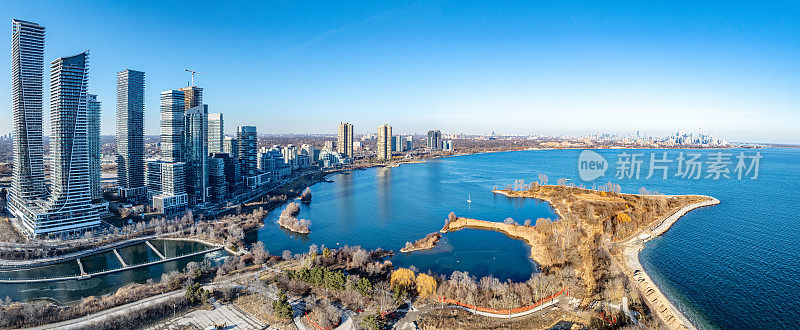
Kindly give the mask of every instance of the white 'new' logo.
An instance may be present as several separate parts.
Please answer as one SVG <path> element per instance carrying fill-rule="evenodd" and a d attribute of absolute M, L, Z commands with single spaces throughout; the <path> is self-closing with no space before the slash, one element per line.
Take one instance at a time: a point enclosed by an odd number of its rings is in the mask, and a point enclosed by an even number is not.
<path fill-rule="evenodd" d="M 586 181 L 591 181 L 605 175 L 605 173 L 608 167 L 608 163 L 604 157 L 594 151 L 588 150 L 584 150 L 579 154 L 578 170 L 581 180 Z"/>

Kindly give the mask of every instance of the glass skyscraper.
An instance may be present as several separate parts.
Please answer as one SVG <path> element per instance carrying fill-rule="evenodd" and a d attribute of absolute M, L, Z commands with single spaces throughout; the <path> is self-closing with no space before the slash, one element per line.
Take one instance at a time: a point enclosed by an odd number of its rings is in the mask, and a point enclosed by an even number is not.
<path fill-rule="evenodd" d="M 50 231 L 75 231 L 98 226 L 100 221 L 96 210 L 91 207 L 89 135 L 89 112 L 87 106 L 88 62 L 88 51 L 73 56 L 59 58 L 51 62 L 50 85 L 50 107 L 51 127 L 50 152 L 52 156 L 50 194 L 47 205 L 48 220 L 37 225 L 43 234 Z"/>
<path fill-rule="evenodd" d="M 161 118 L 160 122 L 161 126 L 161 156 L 164 161 L 169 162 L 182 162 L 183 158 L 182 154 L 183 150 L 184 128 L 184 93 L 179 90 L 168 90 L 162 92 L 160 106 Z"/>
<path fill-rule="evenodd" d="M 88 140 L 89 148 L 89 159 L 90 181 L 91 197 L 92 201 L 99 201 L 101 198 L 101 170 L 100 147 L 100 120 L 101 102 L 98 102 L 97 95 L 91 94 L 87 94 L 87 105 L 89 120 L 89 136 Z"/>
<path fill-rule="evenodd" d="M 223 153 L 224 130 L 223 113 L 212 113 L 208 115 L 208 147 L 209 153 Z"/>
<path fill-rule="evenodd" d="M 208 105 L 200 105 L 187 110 L 185 116 L 185 137 L 184 142 L 186 169 L 186 190 L 190 197 L 190 204 L 203 204 L 206 202 L 208 183 L 208 132 Z"/>
<path fill-rule="evenodd" d="M 144 129 L 143 125 L 145 76 L 144 72 L 126 69 L 117 73 L 117 97 L 116 104 L 117 126 L 117 167 L 119 192 L 121 197 L 129 200 L 136 201 L 142 200 L 146 195 L 146 190 L 144 176 Z"/>
<path fill-rule="evenodd" d="M 241 126 L 237 128 L 237 139 L 239 144 L 238 153 L 242 174 L 245 176 L 250 176 L 255 174 L 258 172 L 257 159 L 258 145 L 257 130 L 255 126 Z"/>
<path fill-rule="evenodd" d="M 43 135 L 43 104 L 44 46 L 45 28 L 35 23 L 13 19 L 12 24 L 12 102 L 14 167 L 9 199 L 9 210 L 16 219 L 14 223 L 28 236 L 43 236 L 67 233 L 80 233 L 101 224 L 96 210 L 91 207 L 92 191 L 90 157 L 90 126 L 93 119 L 87 104 L 87 84 L 88 52 L 57 59 L 51 63 L 50 80 L 50 109 L 51 131 L 50 148 L 52 157 L 49 194 L 45 187 Z"/>
<path fill-rule="evenodd" d="M 46 193 L 45 186 L 43 132 L 43 64 L 45 28 L 35 23 L 13 19 L 12 24 L 12 63 L 11 67 L 12 79 L 13 148 L 14 153 L 13 162 L 13 173 L 9 199 L 12 210 L 24 211 L 26 205 L 32 204 L 32 200 L 45 197 Z"/>

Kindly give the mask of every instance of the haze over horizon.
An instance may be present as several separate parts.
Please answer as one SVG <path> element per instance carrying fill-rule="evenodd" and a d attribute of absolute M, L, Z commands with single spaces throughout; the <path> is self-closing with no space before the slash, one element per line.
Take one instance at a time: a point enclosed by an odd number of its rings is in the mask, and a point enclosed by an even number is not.
<path fill-rule="evenodd" d="M 128 68 L 146 72 L 145 134 L 159 134 L 159 92 L 186 86 L 190 78 L 185 67 L 207 73 L 195 79 L 211 112 L 224 112 L 226 132 L 232 133 L 238 125 L 256 125 L 260 134 L 303 133 L 334 133 L 340 120 L 353 123 L 357 134 L 374 133 L 378 125 L 389 122 L 397 133 L 421 133 L 433 128 L 452 133 L 574 135 L 601 132 L 626 134 L 638 131 L 652 135 L 702 131 L 726 140 L 800 144 L 800 64 L 800 3 L 663 2 L 659 3 L 529 2 L 484 3 L 460 1 L 362 1 L 345 4 L 324 2 L 173 3 L 150 1 L 123 3 L 95 1 L 0 1 L 1 19 L 8 23 L 14 18 L 32 21 L 46 27 L 45 70 L 51 60 L 90 49 L 89 88 L 102 102 L 102 134 L 115 133 L 115 72 Z M 8 59 L 0 71 L 0 103 L 3 107 L 0 135 L 11 131 L 10 65 Z M 11 52 L 11 24 L 0 33 L 6 58 Z M 50 107 L 45 100 L 45 118 Z"/>

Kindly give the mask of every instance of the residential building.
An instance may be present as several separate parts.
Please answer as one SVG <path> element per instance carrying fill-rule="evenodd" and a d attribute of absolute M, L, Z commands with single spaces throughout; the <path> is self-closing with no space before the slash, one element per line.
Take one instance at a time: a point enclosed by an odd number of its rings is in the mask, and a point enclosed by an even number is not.
<path fill-rule="evenodd" d="M 406 138 L 405 145 L 405 151 L 412 151 L 413 149 L 413 136 L 409 136 Z"/>
<path fill-rule="evenodd" d="M 226 136 L 223 141 L 223 152 L 229 155 L 233 163 L 234 171 L 234 178 L 236 182 L 241 181 L 242 175 L 241 164 L 239 158 L 239 146 L 238 139 L 234 137 Z"/>
<path fill-rule="evenodd" d="M 203 89 L 195 86 L 191 86 L 178 89 L 183 92 L 184 98 L 184 111 L 188 111 L 191 108 L 203 105 Z"/>
<path fill-rule="evenodd" d="M 228 196 L 236 195 L 241 189 L 241 179 L 238 175 L 238 161 L 226 153 L 212 153 L 210 157 L 212 159 L 221 159 L 223 163 L 226 186 L 226 192 Z"/>
<path fill-rule="evenodd" d="M 258 169 L 263 172 L 269 172 L 274 170 L 277 166 L 276 162 L 281 161 L 279 162 L 284 163 L 282 159 L 279 160 L 275 158 L 274 159 L 272 154 L 268 152 L 258 152 Z"/>
<path fill-rule="evenodd" d="M 228 154 L 233 158 L 238 159 L 239 157 L 239 150 L 238 139 L 235 137 L 225 136 L 223 142 L 223 152 Z"/>
<path fill-rule="evenodd" d="M 184 93 L 179 90 L 169 90 L 161 92 L 161 101 L 160 105 L 161 115 L 161 158 L 167 162 L 183 162 L 184 134 L 185 125 L 184 120 L 185 114 Z"/>
<path fill-rule="evenodd" d="M 186 189 L 185 179 L 186 175 L 185 171 L 186 167 L 184 162 L 160 162 L 161 191 L 153 197 L 153 207 L 161 213 L 166 214 L 171 214 L 185 210 L 189 201 L 189 197 L 186 193 Z M 154 171 L 158 166 L 153 165 L 152 167 Z M 148 169 L 152 169 L 149 164 Z M 153 172 L 152 177 L 156 176 Z M 147 177 L 151 177 L 149 173 Z"/>
<path fill-rule="evenodd" d="M 208 200 L 213 203 L 219 203 L 224 201 L 227 194 L 227 189 L 228 185 L 225 170 L 225 160 L 221 158 L 210 157 L 208 166 L 209 170 L 209 193 Z"/>
<path fill-rule="evenodd" d="M 98 202 L 102 199 L 101 186 L 101 168 L 100 145 L 100 120 L 101 102 L 97 100 L 97 95 L 91 94 L 87 94 L 87 108 L 89 120 L 88 124 L 89 126 L 88 130 L 89 160 L 91 198 L 93 202 Z"/>
<path fill-rule="evenodd" d="M 378 160 L 390 160 L 392 157 L 392 130 L 391 126 L 387 124 L 384 124 L 378 127 L 377 136 L 377 144 L 376 148 Z"/>
<path fill-rule="evenodd" d="M 353 146 L 353 125 L 348 123 L 341 123 L 338 125 L 337 144 L 337 150 L 341 155 L 352 158 L 354 157 Z"/>
<path fill-rule="evenodd" d="M 318 162 L 319 162 L 320 166 L 324 168 L 333 167 L 339 166 L 345 164 L 345 158 L 343 157 L 337 152 L 329 150 L 323 150 L 320 154 Z"/>
<path fill-rule="evenodd" d="M 205 204 L 207 199 L 207 192 L 209 180 L 208 165 L 208 139 L 207 135 L 208 129 L 207 125 L 208 105 L 201 105 L 190 108 L 186 111 L 185 116 L 184 144 L 186 169 L 186 192 L 189 196 L 190 205 Z"/>
<path fill-rule="evenodd" d="M 298 168 L 304 169 L 312 166 L 312 158 L 309 156 L 305 154 L 298 154 L 296 157 L 296 163 Z"/>
<path fill-rule="evenodd" d="M 9 211 L 17 218 L 16 224 L 29 236 L 41 231 L 38 224 L 43 220 L 42 209 L 37 202 L 46 197 L 43 134 L 43 67 L 45 28 L 36 23 L 12 19 L 12 36 L 11 93 L 13 124 L 12 142 L 14 155 L 11 187 L 9 191 L 8 202 Z"/>
<path fill-rule="evenodd" d="M 237 128 L 237 137 L 239 149 L 239 160 L 243 177 L 244 176 L 250 176 L 256 174 L 258 170 L 257 161 L 258 141 L 256 126 L 241 126 Z"/>
<path fill-rule="evenodd" d="M 299 168 L 299 165 L 297 161 L 297 157 L 299 153 L 296 146 L 290 144 L 282 148 L 281 151 L 285 164 L 294 170 Z"/>
<path fill-rule="evenodd" d="M 432 130 L 428 132 L 427 137 L 427 148 L 429 151 L 433 151 L 440 150 L 441 148 L 441 144 L 442 140 L 441 131 L 437 130 Z"/>
<path fill-rule="evenodd" d="M 117 161 L 118 189 L 120 197 L 130 201 L 142 201 L 146 196 L 146 190 L 144 176 L 144 129 L 143 125 L 145 76 L 144 72 L 126 69 L 117 73 L 116 102 L 117 128 L 116 136 L 117 140 Z"/>
<path fill-rule="evenodd" d="M 152 200 L 152 197 L 158 195 L 162 193 L 162 181 L 161 168 L 164 161 L 160 160 L 147 160 L 145 164 L 145 184 L 147 188 L 148 199 Z"/>
<path fill-rule="evenodd" d="M 50 195 L 47 201 L 47 221 L 36 224 L 34 229 L 36 235 L 60 232 L 77 233 L 100 226 L 100 220 L 96 209 L 92 208 L 88 136 L 89 130 L 89 118 L 87 106 L 88 66 L 88 51 L 73 56 L 59 58 L 51 62 L 50 83 L 50 109 L 51 125 L 50 154 L 52 154 Z"/>
<path fill-rule="evenodd" d="M 452 140 L 444 140 L 446 141 L 442 141 L 442 145 L 441 148 L 443 151 L 447 151 L 449 152 L 453 151 L 453 147 Z"/>
<path fill-rule="evenodd" d="M 319 155 L 319 150 L 314 147 L 314 146 L 307 144 L 303 144 L 300 149 L 300 153 L 304 155 L 309 156 L 310 158 L 311 163 L 315 163 L 318 159 Z"/>
<path fill-rule="evenodd" d="M 331 141 L 329 140 L 324 142 L 324 149 L 332 151 L 335 150 L 336 146 L 336 141 Z"/>
<path fill-rule="evenodd" d="M 402 135 L 396 135 L 392 137 L 391 144 L 391 150 L 394 152 L 403 152 L 404 150 L 404 141 Z"/>
<path fill-rule="evenodd" d="M 147 163 L 147 177 L 146 184 L 148 188 L 148 194 L 152 199 L 153 207 L 161 213 L 170 214 L 182 211 L 186 208 L 189 202 L 189 197 L 186 191 L 186 178 L 187 166 L 184 160 L 185 156 L 186 122 L 184 93 L 179 90 L 169 90 L 161 92 L 161 161 L 151 161 Z"/>
<path fill-rule="evenodd" d="M 224 152 L 223 150 L 224 132 L 223 117 L 222 113 L 212 113 L 208 115 L 208 147 L 209 153 L 220 153 Z"/>

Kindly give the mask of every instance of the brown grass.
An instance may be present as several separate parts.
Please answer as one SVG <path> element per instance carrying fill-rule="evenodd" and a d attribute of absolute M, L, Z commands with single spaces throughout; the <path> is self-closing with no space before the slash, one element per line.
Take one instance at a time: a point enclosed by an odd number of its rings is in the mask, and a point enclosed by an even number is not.
<path fill-rule="evenodd" d="M 693 195 L 677 196 L 624 194 L 586 189 L 564 185 L 533 185 L 523 190 L 495 190 L 496 193 L 518 198 L 534 198 L 547 201 L 561 217 L 556 222 L 549 219 L 537 219 L 536 226 L 520 225 L 510 220 L 503 223 L 464 218 L 458 218 L 448 222 L 441 231 L 445 232 L 469 228 L 495 230 L 524 241 L 531 247 L 531 256 L 542 268 L 545 273 L 571 269 L 582 279 L 584 297 L 618 299 L 624 292 L 618 282 L 622 274 L 612 269 L 611 260 L 607 251 L 611 248 L 611 254 L 619 253 L 612 248 L 614 243 L 651 229 L 662 220 L 685 206 L 705 200 L 710 197 Z"/>

